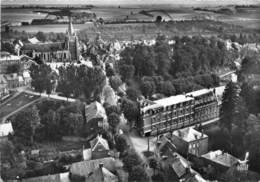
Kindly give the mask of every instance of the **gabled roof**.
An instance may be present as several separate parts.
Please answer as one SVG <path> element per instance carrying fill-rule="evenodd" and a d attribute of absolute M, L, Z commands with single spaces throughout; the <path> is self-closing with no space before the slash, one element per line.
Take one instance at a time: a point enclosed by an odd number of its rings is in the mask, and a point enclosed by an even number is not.
<path fill-rule="evenodd" d="M 7 123 L 0 124 L 0 137 L 8 136 L 9 133 L 13 133 L 13 129 L 12 124 L 11 122 Z"/>
<path fill-rule="evenodd" d="M 109 150 L 109 146 L 107 140 L 106 140 L 103 138 L 101 137 L 103 136 L 97 135 L 98 136 L 94 139 L 90 141 L 90 143 L 92 151 L 94 151 L 98 146 L 102 146 L 105 150 Z"/>
<path fill-rule="evenodd" d="M 187 163 L 185 161 L 178 157 L 176 157 L 173 162 L 172 165 L 171 165 L 176 174 L 179 178 L 186 174 L 187 170 L 188 166 L 189 167 Z"/>
<path fill-rule="evenodd" d="M 104 166 L 103 168 L 101 163 L 100 166 L 96 168 L 93 172 L 90 173 L 86 180 L 88 182 L 118 182 L 118 177 L 116 176 L 107 169 Z"/>
<path fill-rule="evenodd" d="M 105 118 L 107 117 L 106 114 L 104 107 L 98 102 L 96 101 L 90 104 L 91 105 L 86 106 L 85 111 L 86 118 L 87 122 L 91 120 L 91 119 L 98 118 Z"/>
<path fill-rule="evenodd" d="M 35 37 L 32 38 L 27 40 L 32 44 L 36 44 L 41 42 Z"/>
<path fill-rule="evenodd" d="M 115 171 L 115 159 L 111 157 L 108 157 L 106 158 L 97 159 L 93 160 L 83 161 L 75 163 L 72 164 L 70 170 L 71 173 L 74 174 L 82 176 L 88 177 L 91 172 L 92 172 L 102 163 L 104 167 L 110 171 Z"/>
<path fill-rule="evenodd" d="M 16 73 L 12 73 L 14 74 L 5 74 L 5 77 L 7 81 L 10 80 L 18 80 L 18 74 Z"/>

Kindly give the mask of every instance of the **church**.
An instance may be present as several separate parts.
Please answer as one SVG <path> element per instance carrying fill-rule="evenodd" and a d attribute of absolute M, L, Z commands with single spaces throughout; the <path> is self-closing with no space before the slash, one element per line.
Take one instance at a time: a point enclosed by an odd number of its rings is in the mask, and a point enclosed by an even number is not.
<path fill-rule="evenodd" d="M 79 61 L 79 43 L 78 38 L 75 31 L 73 27 L 71 18 L 69 18 L 69 23 L 66 38 L 63 42 L 51 42 L 43 43 L 27 43 L 23 44 L 20 49 L 21 54 L 24 54 L 33 58 L 42 60 L 44 62 L 74 62 Z"/>

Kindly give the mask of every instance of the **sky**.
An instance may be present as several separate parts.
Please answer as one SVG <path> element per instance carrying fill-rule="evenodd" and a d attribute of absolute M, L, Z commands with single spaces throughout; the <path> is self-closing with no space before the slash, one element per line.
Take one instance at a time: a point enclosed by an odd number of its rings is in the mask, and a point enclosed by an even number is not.
<path fill-rule="evenodd" d="M 14 5 L 20 4 L 24 5 L 29 4 L 84 4 L 103 5 L 111 5 L 138 4 L 172 4 L 181 5 L 179 4 L 188 5 L 213 5 L 240 4 L 260 4 L 260 0 L 1 0 L 2 5 L 11 4 L 16 4 Z"/>

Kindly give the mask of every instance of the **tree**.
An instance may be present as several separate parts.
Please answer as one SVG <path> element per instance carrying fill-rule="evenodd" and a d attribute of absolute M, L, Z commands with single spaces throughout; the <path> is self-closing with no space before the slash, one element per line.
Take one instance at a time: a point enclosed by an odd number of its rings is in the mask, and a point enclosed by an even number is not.
<path fill-rule="evenodd" d="M 7 66 L 6 71 L 7 74 L 14 73 L 19 73 L 21 70 L 21 65 L 17 63 L 10 65 Z"/>
<path fill-rule="evenodd" d="M 122 81 L 119 76 L 112 76 L 109 80 L 109 82 L 112 88 L 116 91 L 118 90 L 119 86 L 123 85 L 122 84 Z"/>
<path fill-rule="evenodd" d="M 149 178 L 146 171 L 145 170 L 143 166 L 139 165 L 135 166 L 134 166 L 132 170 L 129 174 L 129 181 L 132 182 L 144 182 L 149 181 Z"/>
<path fill-rule="evenodd" d="M 138 165 L 142 164 L 142 162 L 140 158 L 136 152 L 132 151 L 130 151 L 123 159 L 124 168 L 130 173 L 131 173 L 134 167 L 134 166 L 138 166 Z"/>
<path fill-rule="evenodd" d="M 158 87 L 159 87 L 158 89 L 160 93 L 161 93 L 168 97 L 174 95 L 175 95 L 176 91 L 174 87 L 170 81 L 164 81 L 166 82 L 161 82 Z"/>
<path fill-rule="evenodd" d="M 123 135 L 119 135 L 115 137 L 115 146 L 117 150 L 121 153 L 123 153 L 128 149 L 128 145 L 126 137 Z"/>
<path fill-rule="evenodd" d="M 12 122 L 14 128 L 15 134 L 15 135 L 20 137 L 24 139 L 26 143 L 28 140 L 32 143 L 34 143 L 34 138 L 36 129 L 40 126 L 40 119 L 39 112 L 36 107 L 37 106 L 33 106 L 33 107 L 24 111 L 22 111 L 17 114 Z"/>
<path fill-rule="evenodd" d="M 223 95 L 221 108 L 220 109 L 220 126 L 226 128 L 230 131 L 232 130 L 232 124 L 236 123 L 235 122 L 236 106 L 238 104 L 239 94 L 239 90 L 238 86 L 234 83 L 233 82 L 229 82 L 226 87 Z"/>
<path fill-rule="evenodd" d="M 140 94 L 139 90 L 132 87 L 129 87 L 126 91 L 126 93 L 129 99 L 133 100 L 131 101 L 136 101 L 141 94 Z"/>
<path fill-rule="evenodd" d="M 142 83 L 141 88 L 142 93 L 147 97 L 149 97 L 155 92 L 156 88 L 155 83 L 152 81 L 146 81 Z"/>
<path fill-rule="evenodd" d="M 37 31 L 36 38 L 40 41 L 45 42 L 47 39 L 46 35 L 42 32 L 40 30 L 38 33 Z"/>
<path fill-rule="evenodd" d="M 121 111 L 119 106 L 111 105 L 109 105 L 105 107 L 106 113 L 108 115 L 112 114 L 110 113 L 115 113 L 119 115 L 121 114 Z"/>
<path fill-rule="evenodd" d="M 134 75 L 135 71 L 135 67 L 132 65 L 121 65 L 119 68 L 120 76 L 121 74 L 122 78 L 123 81 L 127 81 L 131 79 Z"/>
<path fill-rule="evenodd" d="M 134 121 L 136 121 L 139 115 L 139 111 L 137 103 L 134 102 L 130 100 L 125 98 L 125 99 L 122 100 L 121 108 L 125 116 L 129 122 Z"/>
<path fill-rule="evenodd" d="M 32 79 L 31 84 L 33 88 L 34 86 L 35 91 L 41 93 L 46 90 L 50 91 L 53 86 L 55 82 L 55 81 L 51 79 L 54 79 L 53 72 L 50 66 L 46 65 L 47 64 L 38 65 L 32 64 L 29 70 L 30 70 L 30 74 Z"/>
<path fill-rule="evenodd" d="M 120 116 L 119 115 L 115 113 L 111 113 L 108 117 L 108 122 L 113 132 L 114 134 L 115 132 L 117 127 L 120 122 Z"/>

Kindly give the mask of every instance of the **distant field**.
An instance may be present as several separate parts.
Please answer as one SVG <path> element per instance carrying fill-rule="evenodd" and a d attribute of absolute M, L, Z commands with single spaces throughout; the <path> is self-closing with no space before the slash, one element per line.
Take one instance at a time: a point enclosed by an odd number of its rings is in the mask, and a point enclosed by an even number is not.
<path fill-rule="evenodd" d="M 0 107 L 0 120 L 1 122 L 3 118 L 14 111 L 35 100 L 41 97 L 39 96 L 31 95 L 26 93 L 22 93 L 16 97 L 5 104 L 1 106 Z"/>

